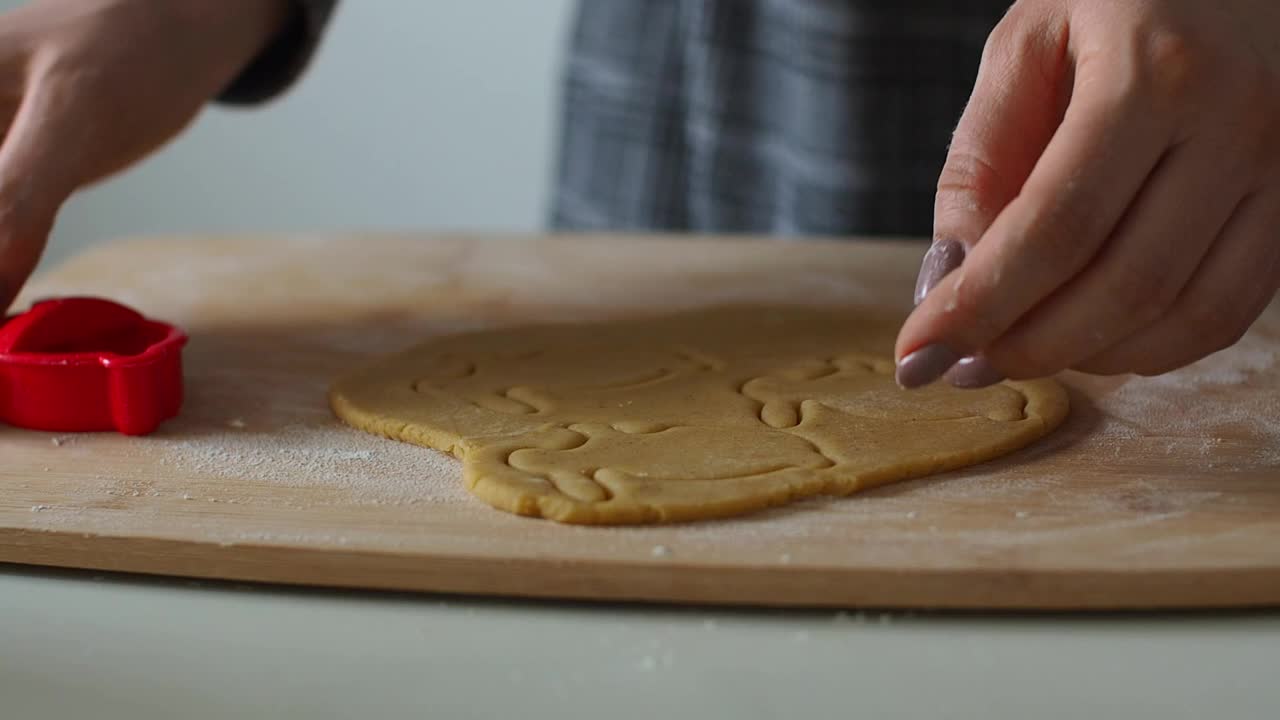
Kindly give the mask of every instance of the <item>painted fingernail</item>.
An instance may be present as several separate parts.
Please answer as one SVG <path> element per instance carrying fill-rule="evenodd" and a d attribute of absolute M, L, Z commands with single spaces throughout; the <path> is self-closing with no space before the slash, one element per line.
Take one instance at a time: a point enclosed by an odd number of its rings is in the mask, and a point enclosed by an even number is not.
<path fill-rule="evenodd" d="M 962 264 L 966 254 L 965 246 L 958 241 L 947 239 L 936 240 L 923 258 L 915 289 L 914 300 L 917 306 L 933 288 L 943 279 Z"/>
<path fill-rule="evenodd" d="M 896 374 L 897 384 L 906 389 L 914 389 L 928 385 L 938 380 L 953 366 L 960 360 L 962 356 L 944 345 L 934 344 L 922 348 L 902 358 L 897 365 Z"/>
<path fill-rule="evenodd" d="M 967 357 L 962 359 L 946 373 L 944 377 L 946 381 L 956 388 L 967 389 L 979 389 L 989 387 L 1004 381 L 1006 378 L 983 358 L 979 357 Z"/>

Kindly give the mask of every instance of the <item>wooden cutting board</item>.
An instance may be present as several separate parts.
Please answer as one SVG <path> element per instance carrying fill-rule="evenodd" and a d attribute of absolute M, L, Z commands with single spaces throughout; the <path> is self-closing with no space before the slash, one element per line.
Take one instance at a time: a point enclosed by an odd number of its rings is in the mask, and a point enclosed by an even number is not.
<path fill-rule="evenodd" d="M 25 299 L 57 294 L 105 294 L 188 328 L 188 402 L 184 415 L 153 437 L 59 436 L 0 427 L 0 562 L 301 584 L 543 597 L 774 605 L 1056 609 L 1280 605 L 1280 317 L 1275 306 L 1239 346 L 1184 371 L 1155 380 L 1066 377 L 1075 407 L 1068 423 L 1049 439 L 1001 461 L 841 499 L 819 499 L 731 521 L 644 528 L 570 527 L 503 514 L 471 498 L 460 487 L 458 464 L 440 453 L 363 435 L 333 421 L 324 398 L 328 380 L 374 354 L 401 349 L 427 336 L 477 327 L 606 317 L 737 302 L 839 303 L 904 314 L 922 245 L 899 242 L 836 244 L 714 239 L 377 237 L 155 239 L 103 246 L 42 277 Z"/>

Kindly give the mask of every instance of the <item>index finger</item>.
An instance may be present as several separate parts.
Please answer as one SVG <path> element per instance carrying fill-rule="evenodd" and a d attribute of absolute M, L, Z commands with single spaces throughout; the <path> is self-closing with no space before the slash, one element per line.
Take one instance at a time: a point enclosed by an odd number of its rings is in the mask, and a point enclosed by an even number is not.
<path fill-rule="evenodd" d="M 1151 112 L 1130 73 L 1094 78 L 1079 67 L 1073 93 L 1063 120 L 1018 195 L 999 215 L 966 259 L 963 266 L 940 283 L 909 317 L 898 336 L 899 381 L 908 388 L 933 382 L 963 356 L 976 354 L 996 340 L 1034 307 L 1082 270 L 1114 231 L 1172 141 L 1174 129 L 1170 116 Z"/>

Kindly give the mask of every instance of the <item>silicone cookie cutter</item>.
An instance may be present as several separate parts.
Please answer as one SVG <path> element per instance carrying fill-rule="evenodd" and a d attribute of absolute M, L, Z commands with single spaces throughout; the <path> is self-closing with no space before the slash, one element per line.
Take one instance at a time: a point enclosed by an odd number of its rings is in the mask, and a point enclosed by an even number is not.
<path fill-rule="evenodd" d="M 37 302 L 28 312 L 9 318 L 0 325 L 0 422 L 29 429 L 67 432 L 116 431 L 129 435 L 146 435 L 179 412 L 183 398 L 181 351 L 188 339 L 184 332 L 173 326 L 148 319 L 132 309 L 102 298 L 72 297 Z"/>

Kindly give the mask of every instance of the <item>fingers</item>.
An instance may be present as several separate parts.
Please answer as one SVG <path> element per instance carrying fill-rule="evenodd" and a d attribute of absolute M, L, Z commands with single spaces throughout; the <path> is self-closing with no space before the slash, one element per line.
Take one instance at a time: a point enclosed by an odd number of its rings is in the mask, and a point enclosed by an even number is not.
<path fill-rule="evenodd" d="M 77 159 L 101 151 L 93 147 L 81 113 L 75 105 L 83 90 L 74 83 L 54 78 L 52 73 L 40 67 L 39 61 L 33 61 L 27 81 L 28 85 L 0 147 L 0 197 L 16 199 L 26 204 L 59 205 L 77 184 L 70 169 L 77 164 Z"/>
<path fill-rule="evenodd" d="M 1084 270 L 1027 314 L 984 352 L 997 367 L 1016 368 L 1022 377 L 1047 376 L 1073 366 L 1117 344 L 1161 318 L 1175 302 L 1248 189 L 1249 179 L 1244 163 L 1225 160 L 1234 156 L 1219 144 L 1196 139 L 1170 150 L 1104 247 Z"/>
<path fill-rule="evenodd" d="M 937 242 L 957 243 L 969 249 L 977 243 L 1000 212 L 1017 196 L 1061 120 L 1064 99 L 1069 89 L 1069 68 L 1066 55 L 1067 30 L 1065 20 L 1053 14 L 1031 15 L 1015 6 L 993 32 L 985 48 L 974 91 L 958 125 L 939 179 L 935 204 L 934 237 Z M 921 297 L 952 269 L 947 264 L 925 264 L 918 289 Z M 948 258 L 956 251 L 946 250 Z"/>
<path fill-rule="evenodd" d="M 0 219 L 0 318 L 11 304 L 27 279 L 35 269 L 46 244 L 48 235 L 52 228 L 52 218 L 43 223 L 35 219 L 15 220 L 7 216 Z"/>
<path fill-rule="evenodd" d="M 915 295 L 915 304 L 919 304 L 937 282 L 939 282 L 962 264 L 966 252 L 964 244 L 948 239 L 940 239 L 935 241 L 923 259 Z M 1001 382 L 1005 378 L 982 357 L 965 357 L 958 361 L 945 376 L 948 382 L 956 387 L 977 389 Z"/>
<path fill-rule="evenodd" d="M 915 304 L 920 304 L 933 288 L 962 264 L 967 252 L 982 237 L 999 213 L 1016 197 L 1061 119 L 1062 107 L 1069 88 L 1069 66 L 1067 62 L 1067 28 L 1064 18 L 1052 14 L 1031 16 L 1015 6 L 988 39 L 974 91 L 954 135 L 939 181 L 935 200 L 934 243 L 922 262 L 915 292 Z M 982 358 L 964 357 L 947 379 L 959 387 L 980 387 L 1002 379 Z"/>
<path fill-rule="evenodd" d="M 1026 13 L 1012 10 L 989 37 L 972 96 L 954 134 L 939 180 L 935 198 L 934 243 L 921 266 L 915 298 L 917 304 L 946 276 L 960 266 L 968 249 L 977 243 L 999 213 L 1015 198 L 1053 134 L 1060 119 L 1059 100 L 1066 82 L 1065 25 L 1052 16 L 1039 17 L 1034 24 L 1024 20 Z"/>
<path fill-rule="evenodd" d="M 1000 215 L 969 254 L 962 268 L 939 283 L 906 322 L 898 338 L 899 380 L 909 388 L 936 380 L 962 357 L 987 348 L 1030 311 L 1086 267 L 1115 230 L 1174 137 L 1174 121 L 1169 115 L 1145 113 L 1143 99 L 1117 68 L 1109 67 L 1107 74 L 1090 75 L 1077 68 L 1073 97 L 1063 121 L 1017 196 Z"/>
<path fill-rule="evenodd" d="M 962 389 L 979 389 L 988 387 L 1004 381 L 1007 377 L 995 367 L 985 355 L 979 355 L 963 358 L 947 371 L 944 376 L 945 380 L 953 386 Z"/>
<path fill-rule="evenodd" d="M 934 242 L 923 258 L 914 295 L 914 301 L 917 306 L 939 282 L 962 264 L 966 253 L 966 246 L 953 238 L 939 237 Z"/>
<path fill-rule="evenodd" d="M 48 86 L 37 83 L 32 84 L 17 111 L 0 148 L 0 311 L 8 307 L 36 266 L 45 247 L 58 210 L 69 194 L 72 186 L 57 162 L 58 140 L 67 138 L 59 122 L 58 103 L 63 102 Z"/>
<path fill-rule="evenodd" d="M 1120 343 L 1077 365 L 1077 369 L 1096 374 L 1135 372 L 1146 375 L 1156 375 L 1179 368 L 1232 345 L 1239 340 L 1275 296 L 1280 279 L 1280 191 L 1275 189 L 1250 196 L 1240 205 L 1186 287 L 1166 314 L 1153 325 Z"/>

